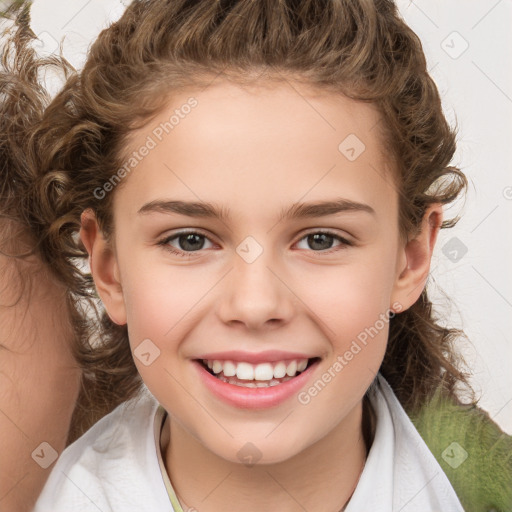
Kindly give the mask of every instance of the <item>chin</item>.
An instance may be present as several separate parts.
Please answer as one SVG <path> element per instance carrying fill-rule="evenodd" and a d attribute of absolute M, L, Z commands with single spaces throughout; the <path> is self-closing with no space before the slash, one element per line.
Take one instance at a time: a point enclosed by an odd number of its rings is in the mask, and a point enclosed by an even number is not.
<path fill-rule="evenodd" d="M 289 442 L 284 446 L 282 438 L 277 438 L 271 442 L 263 436 L 260 440 L 235 441 L 219 451 L 218 448 L 212 451 L 218 456 L 232 463 L 244 465 L 248 467 L 276 464 L 282 463 L 290 460 L 297 456 L 301 453 L 302 449 L 298 449 L 296 442 L 289 438 Z"/>

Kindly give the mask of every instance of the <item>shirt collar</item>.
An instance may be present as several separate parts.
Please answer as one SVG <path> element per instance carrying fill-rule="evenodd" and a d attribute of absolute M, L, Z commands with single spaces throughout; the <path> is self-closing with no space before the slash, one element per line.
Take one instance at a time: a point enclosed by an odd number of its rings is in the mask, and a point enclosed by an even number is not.
<path fill-rule="evenodd" d="M 377 422 L 374 439 L 361 477 L 345 512 L 359 512 L 363 510 L 379 510 L 379 512 L 389 512 L 398 511 L 403 512 L 445 510 L 452 512 L 465 512 L 456 494 L 444 472 L 414 426 L 385 378 L 379 373 L 373 384 L 367 392 L 377 417 Z"/>
<path fill-rule="evenodd" d="M 459 500 L 444 472 L 414 426 L 385 378 L 380 373 L 368 390 L 368 396 L 376 414 L 376 426 L 374 438 L 362 473 L 357 486 L 344 512 L 359 512 L 363 510 L 379 510 L 379 512 L 411 512 L 419 510 L 449 510 L 453 512 L 464 512 Z M 160 471 L 170 500 L 175 512 L 183 511 L 166 471 L 160 448 L 160 434 L 167 413 L 160 404 L 156 411 L 154 423 L 154 438 Z"/>

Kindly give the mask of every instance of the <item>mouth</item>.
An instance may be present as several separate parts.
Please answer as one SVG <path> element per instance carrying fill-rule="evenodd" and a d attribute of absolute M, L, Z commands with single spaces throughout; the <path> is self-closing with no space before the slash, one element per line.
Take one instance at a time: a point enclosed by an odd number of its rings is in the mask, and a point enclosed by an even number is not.
<path fill-rule="evenodd" d="M 319 356 L 307 359 L 297 359 L 283 360 L 254 364 L 248 362 L 228 360 L 196 360 L 208 373 L 217 379 L 225 383 L 240 387 L 249 388 L 263 388 L 274 387 L 296 378 L 321 360 Z"/>

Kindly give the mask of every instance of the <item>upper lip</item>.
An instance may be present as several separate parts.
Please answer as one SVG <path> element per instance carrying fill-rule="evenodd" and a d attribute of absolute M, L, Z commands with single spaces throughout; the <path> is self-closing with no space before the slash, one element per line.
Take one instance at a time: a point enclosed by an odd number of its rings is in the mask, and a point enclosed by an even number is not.
<path fill-rule="evenodd" d="M 225 361 L 229 360 L 239 362 L 247 362 L 253 364 L 291 360 L 310 359 L 318 356 L 295 352 L 290 352 L 275 350 L 268 350 L 270 351 L 256 352 L 234 351 L 227 351 L 212 353 L 207 353 L 199 356 L 195 359 L 204 360 L 216 360 Z"/>

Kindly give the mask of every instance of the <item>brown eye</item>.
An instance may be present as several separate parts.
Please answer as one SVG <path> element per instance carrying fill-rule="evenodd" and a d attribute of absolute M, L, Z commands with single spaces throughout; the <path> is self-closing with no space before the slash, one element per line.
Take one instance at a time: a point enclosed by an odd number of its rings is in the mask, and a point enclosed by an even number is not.
<path fill-rule="evenodd" d="M 186 257 L 192 255 L 192 253 L 197 252 L 205 248 L 205 242 L 208 242 L 213 245 L 211 241 L 203 234 L 196 232 L 180 232 L 167 237 L 157 244 L 174 254 Z"/>
<path fill-rule="evenodd" d="M 300 240 L 299 243 L 305 240 L 306 244 L 306 247 L 298 247 L 302 249 L 310 249 L 316 252 L 331 252 L 331 250 L 337 250 L 336 248 L 342 249 L 346 246 L 352 245 L 351 243 L 342 237 L 333 233 L 323 231 L 317 232 L 309 233 Z M 338 242 L 336 245 L 332 245 L 336 242 Z"/>
<path fill-rule="evenodd" d="M 176 237 L 180 249 L 186 251 L 194 251 L 199 250 L 203 248 L 204 244 L 205 237 L 201 235 L 193 233 L 187 233 L 189 234 L 180 235 Z"/>

